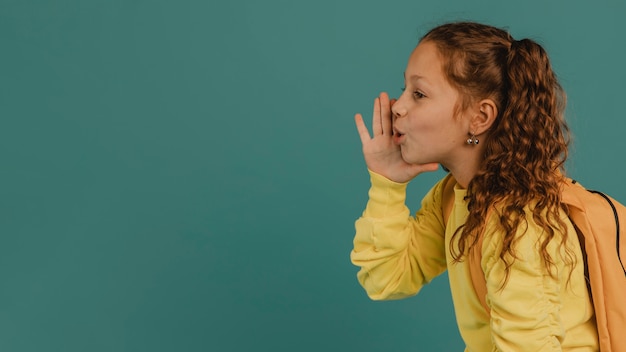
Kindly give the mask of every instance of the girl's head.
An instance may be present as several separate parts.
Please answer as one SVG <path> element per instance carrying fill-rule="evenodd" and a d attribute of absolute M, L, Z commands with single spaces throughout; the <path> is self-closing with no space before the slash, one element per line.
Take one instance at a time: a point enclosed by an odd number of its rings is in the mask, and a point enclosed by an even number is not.
<path fill-rule="evenodd" d="M 448 82 L 460 94 L 457 103 L 458 117 L 485 102 L 492 102 L 494 117 L 480 132 L 480 146 L 466 146 L 480 151 L 479 165 L 467 188 L 470 214 L 462 231 L 456 231 L 460 238 L 458 249 L 453 249 L 453 254 L 458 260 L 470 247 L 484 227 L 488 209 L 497 203 L 505 236 L 502 257 L 507 253 L 513 254 L 512 248 L 518 226 L 525 221 L 524 208 L 532 204 L 533 220 L 545 229 L 547 234 L 540 248 L 548 267 L 552 261 L 545 249 L 548 243 L 555 235 L 554 229 L 565 228 L 558 215 L 560 199 L 559 184 L 562 176 L 561 169 L 566 158 L 569 135 L 567 126 L 564 120 L 564 94 L 553 71 L 545 50 L 534 41 L 527 39 L 517 41 L 506 31 L 491 26 L 468 22 L 443 24 L 431 30 L 421 39 L 419 47 L 427 43 L 435 45 L 441 58 L 441 69 Z"/>
<path fill-rule="evenodd" d="M 492 26 L 469 22 L 460 22 L 441 25 L 431 30 L 421 39 L 420 43 L 431 43 L 436 46 L 441 56 L 443 72 L 449 82 L 459 93 L 458 111 L 463 111 L 485 99 L 493 102 L 497 113 L 493 122 L 486 131 L 485 148 L 485 163 L 492 163 L 499 159 L 503 168 L 508 165 L 529 171 L 522 175 L 532 179 L 532 167 L 544 167 L 544 172 L 554 171 L 563 164 L 567 155 L 568 129 L 564 119 L 565 95 L 553 71 L 547 54 L 541 46 L 530 39 L 516 40 L 506 31 Z"/>

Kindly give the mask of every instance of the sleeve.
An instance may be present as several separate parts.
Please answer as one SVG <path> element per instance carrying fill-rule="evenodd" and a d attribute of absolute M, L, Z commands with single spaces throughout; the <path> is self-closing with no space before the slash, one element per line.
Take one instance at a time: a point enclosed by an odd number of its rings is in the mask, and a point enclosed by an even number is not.
<path fill-rule="evenodd" d="M 533 215 L 526 213 L 528 221 L 526 226 L 520 224 L 514 245 L 516 258 L 508 257 L 510 265 L 508 277 L 505 283 L 505 264 L 499 256 L 502 248 L 502 231 L 495 231 L 490 234 L 486 231 L 482 250 L 483 254 L 481 262 L 485 275 L 487 290 L 487 303 L 490 308 L 491 319 L 490 321 L 494 351 L 561 351 L 561 344 L 565 335 L 564 325 L 560 318 L 561 298 L 561 289 L 558 275 L 548 275 L 539 252 L 539 241 L 543 231 L 531 220 Z M 561 276 L 564 268 L 556 253 L 559 241 L 552 241 L 548 248 Z"/>
<path fill-rule="evenodd" d="M 360 267 L 357 278 L 372 300 L 387 300 L 403 298 L 417 294 L 423 286 L 446 270 L 446 264 L 443 220 L 441 207 L 442 181 L 436 184 L 422 200 L 421 208 L 414 217 L 410 216 L 409 210 L 405 204 L 407 183 L 396 183 L 370 171 L 371 185 L 369 192 L 369 200 L 362 216 L 355 223 L 356 232 L 351 258 L 353 264 Z"/>

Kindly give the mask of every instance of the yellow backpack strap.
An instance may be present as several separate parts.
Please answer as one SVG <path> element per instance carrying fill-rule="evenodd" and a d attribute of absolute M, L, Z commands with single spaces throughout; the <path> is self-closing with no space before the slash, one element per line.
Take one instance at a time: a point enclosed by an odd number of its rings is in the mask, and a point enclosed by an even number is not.
<path fill-rule="evenodd" d="M 476 248 L 470 251 L 468 261 L 472 283 L 477 296 L 481 304 L 487 313 L 491 311 L 486 303 L 487 288 L 483 270 L 481 266 L 482 250 L 483 237 L 482 234 L 479 238 Z M 442 203 L 443 217 L 445 226 L 447 226 L 449 218 L 453 208 L 455 199 L 454 188 L 456 183 L 452 175 L 448 175 L 443 187 Z"/>
<path fill-rule="evenodd" d="M 626 208 L 616 200 L 607 195 L 587 190 L 581 185 L 570 179 L 562 185 L 562 203 L 567 205 L 569 216 L 579 236 L 585 259 L 585 267 L 593 303 L 600 347 L 600 351 L 626 352 L 622 334 L 614 333 L 618 331 L 626 331 L 626 285 L 624 264 L 621 259 L 626 257 L 626 248 L 620 238 L 624 233 L 620 231 L 620 216 L 622 223 L 626 217 Z"/>

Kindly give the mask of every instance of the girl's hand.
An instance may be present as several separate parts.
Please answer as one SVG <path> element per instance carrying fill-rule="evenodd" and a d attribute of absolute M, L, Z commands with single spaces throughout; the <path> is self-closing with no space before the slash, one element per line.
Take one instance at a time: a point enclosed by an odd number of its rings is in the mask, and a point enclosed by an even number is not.
<path fill-rule="evenodd" d="M 356 126 L 361 139 L 363 152 L 366 164 L 368 169 L 393 181 L 400 183 L 408 182 L 422 172 L 433 171 L 438 169 L 438 163 L 422 164 L 410 164 L 404 161 L 401 154 L 400 146 L 393 143 L 392 115 L 391 108 L 395 100 L 390 101 L 388 95 L 383 92 L 374 102 L 373 120 L 372 124 L 373 132 L 373 137 L 371 137 L 361 115 L 356 113 L 355 118 Z"/>

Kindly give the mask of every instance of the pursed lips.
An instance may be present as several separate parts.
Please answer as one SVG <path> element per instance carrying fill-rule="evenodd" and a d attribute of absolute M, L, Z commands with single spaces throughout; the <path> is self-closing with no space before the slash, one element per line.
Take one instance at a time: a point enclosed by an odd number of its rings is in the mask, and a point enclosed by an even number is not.
<path fill-rule="evenodd" d="M 404 138 L 404 133 L 399 129 L 395 126 L 393 128 L 393 141 L 396 145 L 400 145 L 403 142 Z"/>

